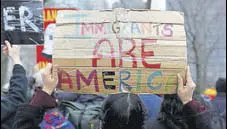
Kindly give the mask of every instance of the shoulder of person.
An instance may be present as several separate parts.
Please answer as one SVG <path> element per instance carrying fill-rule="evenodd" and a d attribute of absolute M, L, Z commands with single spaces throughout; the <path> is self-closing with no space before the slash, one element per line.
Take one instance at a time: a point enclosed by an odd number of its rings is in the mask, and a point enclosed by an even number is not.
<path fill-rule="evenodd" d="M 147 121 L 145 124 L 144 128 L 147 129 L 167 129 L 161 121 L 155 120 L 149 120 L 151 121 Z"/>

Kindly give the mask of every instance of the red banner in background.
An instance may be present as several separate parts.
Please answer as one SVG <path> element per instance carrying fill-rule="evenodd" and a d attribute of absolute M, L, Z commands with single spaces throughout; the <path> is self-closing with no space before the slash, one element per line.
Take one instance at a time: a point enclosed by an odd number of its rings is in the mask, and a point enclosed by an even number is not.
<path fill-rule="evenodd" d="M 53 44 L 53 34 L 54 32 L 56 19 L 57 15 L 57 11 L 60 10 L 75 10 L 77 9 L 69 8 L 44 8 L 43 11 L 43 21 L 44 21 L 43 25 L 44 29 L 43 27 L 45 33 L 44 34 L 44 45 L 37 45 L 36 48 L 36 61 L 39 66 L 39 70 L 40 69 L 44 68 L 47 64 L 52 62 L 52 58 Z"/>
<path fill-rule="evenodd" d="M 78 10 L 74 8 L 44 8 L 43 11 L 43 15 L 44 27 L 44 31 L 46 29 L 49 24 L 54 23 L 56 22 L 57 12 L 57 11 L 62 10 Z"/>
<path fill-rule="evenodd" d="M 40 69 L 44 68 L 47 64 L 52 62 L 52 59 L 49 59 L 42 55 L 42 53 L 44 46 L 42 45 L 37 45 L 36 48 L 36 61 L 39 66 L 39 70 Z"/>

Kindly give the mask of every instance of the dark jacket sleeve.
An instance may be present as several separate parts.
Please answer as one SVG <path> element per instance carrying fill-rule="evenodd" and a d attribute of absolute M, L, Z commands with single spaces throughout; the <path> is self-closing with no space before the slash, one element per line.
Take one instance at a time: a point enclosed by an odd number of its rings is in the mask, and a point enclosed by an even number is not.
<path fill-rule="evenodd" d="M 210 126 L 211 121 L 210 116 L 210 112 L 207 111 L 204 106 L 200 105 L 201 104 L 197 101 L 194 100 L 185 105 L 183 109 L 184 114 L 184 118 L 185 117 L 189 127 L 189 129 L 211 129 L 211 124 Z"/>
<path fill-rule="evenodd" d="M 27 81 L 25 69 L 21 65 L 17 64 L 15 64 L 13 70 L 13 74 L 10 80 L 10 84 L 9 91 L 6 97 L 1 97 L 1 122 L 2 122 L 11 115 L 11 114 L 16 112 L 18 104 L 25 103 L 26 99 L 27 89 Z"/>
<path fill-rule="evenodd" d="M 40 128 L 39 125 L 41 122 L 43 118 L 43 116 L 46 110 L 52 108 L 56 107 L 57 104 L 56 103 L 55 98 L 49 95 L 43 91 L 39 89 L 40 90 L 37 90 L 36 94 L 30 103 L 31 104 L 26 104 L 20 105 L 16 113 L 15 120 L 14 124 L 12 129 L 38 129 Z"/>

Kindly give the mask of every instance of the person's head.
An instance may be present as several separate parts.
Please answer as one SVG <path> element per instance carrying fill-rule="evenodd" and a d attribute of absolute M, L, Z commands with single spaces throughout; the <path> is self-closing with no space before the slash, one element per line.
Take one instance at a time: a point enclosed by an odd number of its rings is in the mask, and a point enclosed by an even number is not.
<path fill-rule="evenodd" d="M 163 122 L 168 129 L 188 129 L 188 127 L 185 121 L 184 122 L 182 118 L 183 114 L 183 104 L 179 98 L 177 94 L 173 94 L 171 95 L 165 95 L 161 106 L 160 113 L 158 119 L 158 120 Z"/>
<path fill-rule="evenodd" d="M 140 99 L 137 95 L 129 93 L 119 93 L 121 94 L 116 94 L 110 95 L 104 103 L 103 106 L 102 125 L 102 129 L 142 129 L 145 122 L 147 118 L 147 112 L 145 108 L 145 107 Z"/>
<path fill-rule="evenodd" d="M 33 73 L 31 77 L 30 75 L 28 78 L 28 87 L 27 96 L 28 100 L 31 100 L 32 99 L 35 92 L 35 89 L 38 88 L 42 88 L 43 84 L 42 76 L 41 75 L 44 71 L 44 69 L 39 70 L 38 67 L 38 65 L 35 65 L 33 69 Z"/>
<path fill-rule="evenodd" d="M 221 93 L 226 93 L 226 79 L 224 78 L 219 78 L 216 82 L 216 90 L 218 94 Z"/>
<path fill-rule="evenodd" d="M 42 88 L 43 84 L 42 75 L 44 72 L 44 68 L 40 69 L 39 68 L 39 64 L 36 64 L 33 68 L 33 73 L 32 77 L 33 77 L 35 81 L 33 85 L 34 88 L 38 87 Z"/>

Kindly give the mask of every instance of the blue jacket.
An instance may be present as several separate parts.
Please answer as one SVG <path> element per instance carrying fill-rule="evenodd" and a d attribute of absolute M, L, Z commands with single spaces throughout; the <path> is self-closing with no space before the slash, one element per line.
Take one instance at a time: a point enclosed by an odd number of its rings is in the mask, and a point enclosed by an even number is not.
<path fill-rule="evenodd" d="M 143 102 L 147 110 L 148 114 L 148 120 L 156 120 L 157 117 L 159 113 L 161 106 L 161 104 L 163 100 L 162 98 L 154 94 L 140 94 L 139 96 L 140 98 Z"/>

